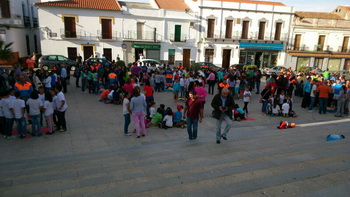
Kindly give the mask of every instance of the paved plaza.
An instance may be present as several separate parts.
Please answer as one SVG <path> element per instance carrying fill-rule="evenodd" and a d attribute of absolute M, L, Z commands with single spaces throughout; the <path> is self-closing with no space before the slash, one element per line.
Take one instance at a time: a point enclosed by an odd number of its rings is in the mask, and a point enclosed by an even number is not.
<path fill-rule="evenodd" d="M 333 114 L 319 115 L 316 111 L 312 113 L 300 108 L 301 98 L 295 98 L 293 107 L 297 114 L 298 118 L 268 117 L 260 113 L 259 95 L 253 94 L 252 102 L 249 106 L 250 116 L 256 120 L 235 122 L 228 136 L 228 140 L 215 144 L 215 120 L 209 117 L 212 110 L 210 103 L 213 96 L 208 95 L 203 123 L 199 125 L 199 135 L 196 141 L 189 141 L 186 129 L 174 128 L 168 130 L 153 128 L 147 130 L 147 136 L 139 139 L 134 136 L 124 136 L 122 130 L 124 121 L 121 105 L 105 104 L 98 102 L 99 96 L 82 92 L 70 84 L 66 97 L 68 104 L 66 115 L 68 131 L 38 138 L 6 140 L 0 139 L 0 197 L 27 196 L 150 196 L 300 196 L 350 196 L 350 142 L 349 118 L 335 118 Z M 182 102 L 174 103 L 170 92 L 155 93 L 156 106 L 164 104 L 175 109 L 177 104 L 183 104 Z M 294 129 L 280 130 L 276 128 L 282 119 L 298 124 Z M 344 140 L 326 142 L 326 136 L 333 133 L 346 135 Z M 236 102 L 243 107 L 243 101 Z M 129 129 L 134 129 L 132 123 Z"/>

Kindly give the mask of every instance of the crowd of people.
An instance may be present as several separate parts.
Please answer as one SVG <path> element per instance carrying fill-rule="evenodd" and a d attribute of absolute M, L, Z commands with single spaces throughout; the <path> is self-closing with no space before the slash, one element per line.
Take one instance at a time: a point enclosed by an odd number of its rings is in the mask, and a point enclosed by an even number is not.
<path fill-rule="evenodd" d="M 310 73 L 297 73 L 290 70 L 284 71 L 278 75 L 274 74 L 266 77 L 266 84 L 260 92 L 261 80 L 263 76 L 260 70 L 252 68 L 238 70 L 234 69 L 196 68 L 185 68 L 181 65 L 172 67 L 164 64 L 158 65 L 147 65 L 140 63 L 135 63 L 128 67 L 118 58 L 116 62 L 82 62 L 80 57 L 74 70 L 75 86 L 85 92 L 92 94 L 100 94 L 101 102 L 122 105 L 122 110 L 124 117 L 124 133 L 127 137 L 133 135 L 129 128 L 132 119 L 135 129 L 136 137 L 146 136 L 146 130 L 150 127 L 157 127 L 167 129 L 174 127 L 187 128 L 189 140 L 196 140 L 198 131 L 198 123 L 202 122 L 204 110 L 211 110 L 213 118 L 217 119 L 216 130 L 216 142 L 220 143 L 221 139 L 227 140 L 227 135 L 233 121 L 239 121 L 246 118 L 249 113 L 248 107 L 254 92 L 260 99 L 262 106 L 261 113 L 271 116 L 297 117 L 293 107 L 293 97 L 298 96 L 302 97 L 301 107 L 311 112 L 318 106 L 320 114 L 324 114 L 328 111 L 336 111 L 335 117 L 341 117 L 349 111 L 350 83 L 342 76 L 332 75 L 327 71 L 321 75 Z M 50 71 L 27 69 L 20 69 L 15 65 L 12 70 L 7 70 L 1 84 L 2 93 L 0 104 L 1 127 L 7 132 L 2 133 L 7 138 L 11 138 L 11 131 L 15 120 L 19 137 L 26 137 L 25 113 L 29 114 L 32 126 L 32 136 L 41 136 L 40 128 L 43 123 L 37 120 L 44 114 L 50 134 L 54 132 L 54 123 L 59 131 L 67 130 L 64 116 L 67 106 L 64 95 L 67 91 L 67 85 L 70 81 L 70 69 L 68 65 L 58 65 Z M 157 105 L 153 92 L 172 92 L 174 102 L 184 101 L 183 105 L 179 104 L 174 110 L 162 104 Z M 211 102 L 212 109 L 204 109 L 208 94 L 215 95 Z M 227 125 L 221 133 L 221 126 L 224 119 Z M 235 101 L 242 100 L 244 106 L 240 107 Z"/>

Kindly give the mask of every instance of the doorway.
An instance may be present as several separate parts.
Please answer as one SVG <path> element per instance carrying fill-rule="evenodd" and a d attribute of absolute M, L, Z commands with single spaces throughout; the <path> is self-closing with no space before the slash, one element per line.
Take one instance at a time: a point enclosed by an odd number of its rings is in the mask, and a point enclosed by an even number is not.
<path fill-rule="evenodd" d="M 192 50 L 188 49 L 183 49 L 183 66 L 186 68 L 190 66 L 190 51 Z"/>
<path fill-rule="evenodd" d="M 112 49 L 110 48 L 104 48 L 103 51 L 103 53 L 107 60 L 112 61 Z"/>
<path fill-rule="evenodd" d="M 345 61 L 344 70 L 346 71 L 350 71 L 350 59 L 346 59 Z"/>
<path fill-rule="evenodd" d="M 254 64 L 259 68 L 263 67 L 262 66 L 262 62 L 263 56 L 262 57 L 263 53 L 261 52 L 256 52 L 255 60 Z"/>
<path fill-rule="evenodd" d="M 93 46 L 85 46 L 83 47 L 84 53 L 84 60 L 85 60 L 91 57 L 91 55 L 92 57 L 94 53 L 93 52 Z"/>
<path fill-rule="evenodd" d="M 230 64 L 231 54 L 231 49 L 225 49 L 223 50 L 222 67 L 225 68 L 229 68 Z"/>
<path fill-rule="evenodd" d="M 140 59 L 140 54 L 143 54 L 143 48 L 135 48 L 135 62 L 139 61 Z"/>

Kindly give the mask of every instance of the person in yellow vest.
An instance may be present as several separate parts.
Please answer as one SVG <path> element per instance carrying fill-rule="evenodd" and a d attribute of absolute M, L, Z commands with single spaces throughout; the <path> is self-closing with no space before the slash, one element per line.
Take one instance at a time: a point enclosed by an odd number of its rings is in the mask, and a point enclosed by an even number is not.
<path fill-rule="evenodd" d="M 109 83 L 110 87 L 111 85 L 115 85 L 117 82 L 117 75 L 113 72 L 112 72 L 108 74 Z"/>
<path fill-rule="evenodd" d="M 222 92 L 220 91 L 224 88 L 228 88 L 227 89 L 231 86 L 227 83 L 227 80 L 223 80 L 220 84 L 219 82 L 218 89 L 220 94 Z"/>

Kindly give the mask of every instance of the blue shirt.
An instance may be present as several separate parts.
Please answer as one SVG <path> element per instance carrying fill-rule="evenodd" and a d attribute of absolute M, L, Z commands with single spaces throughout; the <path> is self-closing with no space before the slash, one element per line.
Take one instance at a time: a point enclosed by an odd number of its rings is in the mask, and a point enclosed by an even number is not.
<path fill-rule="evenodd" d="M 182 114 L 182 112 L 180 111 L 176 111 L 174 114 L 174 118 L 173 122 L 178 123 L 176 122 L 181 122 Z"/>
<path fill-rule="evenodd" d="M 227 96 L 226 98 L 222 96 L 221 97 L 222 103 L 222 107 L 225 107 L 225 102 L 226 104 Z"/>
<path fill-rule="evenodd" d="M 61 78 L 67 78 L 67 70 L 64 68 L 62 68 L 61 71 Z"/>

